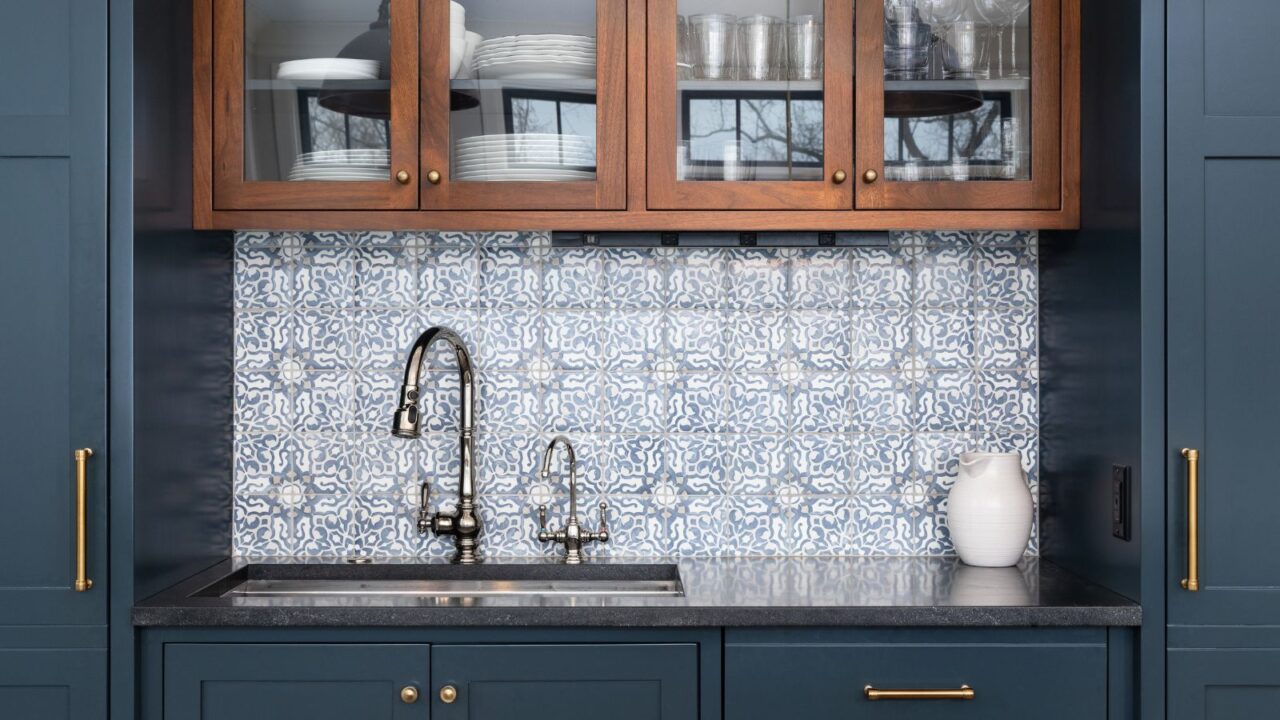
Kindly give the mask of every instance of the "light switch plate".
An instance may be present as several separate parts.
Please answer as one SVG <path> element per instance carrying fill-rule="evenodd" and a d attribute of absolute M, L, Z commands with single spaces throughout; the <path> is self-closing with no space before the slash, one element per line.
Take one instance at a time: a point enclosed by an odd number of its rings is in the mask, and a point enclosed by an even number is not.
<path fill-rule="evenodd" d="M 1131 540 L 1131 466 L 1114 465 L 1112 471 L 1112 536 L 1125 541 Z"/>

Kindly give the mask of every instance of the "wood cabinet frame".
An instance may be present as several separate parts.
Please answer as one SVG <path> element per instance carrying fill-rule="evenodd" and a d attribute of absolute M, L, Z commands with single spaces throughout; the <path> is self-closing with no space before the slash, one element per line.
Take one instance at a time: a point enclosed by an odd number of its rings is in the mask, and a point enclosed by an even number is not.
<path fill-rule="evenodd" d="M 677 179 L 677 113 L 672 105 L 679 100 L 676 59 L 676 24 L 678 0 L 650 0 L 648 4 L 647 110 L 648 206 L 653 209 L 754 210 L 847 209 L 853 206 L 852 182 L 835 183 L 831 178 L 838 170 L 853 175 L 853 42 L 835 41 L 841 37 L 853 38 L 853 0 L 824 0 L 824 68 L 823 93 L 824 155 L 822 176 L 817 181 L 683 181 Z"/>
<path fill-rule="evenodd" d="M 928 228 L 967 230 L 1067 229 L 1079 227 L 1080 139 L 1080 0 L 1033 0 L 1054 3 L 1059 37 L 1036 42 L 1036 48 L 1051 47 L 1057 54 L 1057 92 L 1049 96 L 1032 88 L 1038 114 L 1053 113 L 1058 127 L 1052 149 L 1033 147 L 1033 163 L 1058 166 L 1053 189 L 1030 187 L 1033 183 L 955 183 L 955 189 L 941 188 L 941 196 L 929 193 L 938 183 L 919 183 L 920 188 L 906 188 L 906 197 L 891 194 L 906 183 L 878 183 L 888 195 L 863 201 L 862 160 L 868 157 L 877 169 L 883 166 L 883 131 L 846 135 L 857 157 L 840 192 L 849 193 L 850 201 L 817 210 L 800 197 L 794 205 L 765 196 L 760 203 L 735 200 L 736 190 L 722 204 L 665 208 L 656 168 L 650 166 L 653 132 L 648 104 L 652 91 L 649 64 L 656 55 L 653 8 L 675 0 L 607 0 L 625 4 L 625 30 L 622 11 L 609 15 L 618 19 L 612 31 L 625 34 L 625 72 L 616 75 L 625 85 L 624 121 L 626 137 L 620 141 L 624 153 L 600 158 L 626 168 L 617 182 L 604 175 L 595 183 L 560 184 L 578 205 L 570 209 L 552 203 L 560 193 L 553 187 L 535 188 L 548 202 L 511 205 L 525 197 L 514 184 L 499 189 L 486 182 L 470 199 L 453 193 L 466 185 L 423 187 L 418 205 L 419 182 L 446 157 L 447 145 L 425 138 L 415 149 L 419 180 L 403 191 L 413 199 L 388 208 L 388 196 L 365 198 L 359 202 L 336 185 L 322 187 L 323 195 L 299 197 L 298 183 L 260 193 L 266 183 L 242 183 L 245 193 L 257 196 L 252 207 L 231 204 L 224 192 L 215 193 L 215 162 L 228 155 L 215 151 L 215 117 L 224 117 L 231 97 L 243 97 L 239 92 L 215 102 L 215 66 L 227 52 L 214 53 L 213 0 L 194 0 L 194 226 L 201 229 L 354 230 L 358 229 L 487 231 L 533 229 L 577 231 L 738 230 L 906 230 Z M 844 86 L 861 124 L 867 122 L 864 96 L 883 104 L 883 82 L 861 73 Z M 412 111 L 423 118 L 427 92 L 443 92 L 445 84 L 432 82 L 428 59 L 421 57 L 422 81 L 414 68 L 414 91 L 423 90 Z M 882 67 L 881 36 L 858 40 L 859 63 L 858 67 Z M 418 33 L 437 0 L 419 0 L 423 15 L 414 15 L 413 33 Z M 852 0 L 825 0 L 828 14 L 834 4 L 836 18 L 853 6 Z M 870 33 L 861 15 L 879 2 L 859 3 L 860 33 Z M 1036 164 L 1032 175 L 1043 182 L 1045 169 Z M 879 143 L 872 153 L 861 142 Z M 828 87 L 827 104 L 837 98 Z M 622 195 L 626 202 L 616 203 L 614 192 Z M 664 156 L 674 164 L 674 151 Z M 241 158 L 242 147 L 230 154 Z"/>
<path fill-rule="evenodd" d="M 597 178 L 593 181 L 569 182 L 453 182 L 450 177 L 451 146 L 450 127 L 449 46 L 444 43 L 424 43 L 421 50 L 422 146 L 420 173 L 422 208 L 430 210 L 546 210 L 625 209 L 626 201 L 627 0 L 595 0 L 597 29 L 596 134 Z M 430 37 L 429 28 L 449 25 L 449 0 L 423 0 L 422 37 Z M 432 184 L 425 179 L 432 169 L 443 176 L 439 184 Z"/>
<path fill-rule="evenodd" d="M 965 182 L 894 182 L 887 179 L 884 166 L 884 118 L 885 96 L 883 45 L 884 3 L 879 0 L 865 0 L 857 5 L 858 46 L 857 101 L 859 110 L 855 135 L 858 161 L 857 208 L 907 210 L 919 209 L 998 210 L 1056 209 L 1062 204 L 1061 181 L 1063 133 L 1059 103 L 1066 100 L 1062 94 L 1061 17 L 1060 0 L 1034 0 L 1031 10 L 1031 149 L 1032 173 L 1029 181 Z M 880 179 L 869 184 L 861 180 L 866 171 L 875 171 Z"/>
<path fill-rule="evenodd" d="M 211 204 L 216 209 L 261 210 L 342 209 L 379 210 L 415 209 L 418 205 L 416 185 L 398 183 L 394 173 L 416 167 L 418 154 L 417 86 L 418 82 L 418 0 L 391 0 L 391 16 L 391 167 L 386 182 L 320 182 L 252 181 L 245 179 L 245 65 L 244 24 L 246 0 L 195 0 L 196 54 L 197 102 L 195 116 L 198 123 L 207 116 L 210 127 L 203 131 L 211 142 L 209 161 L 212 173 Z M 211 90 L 209 115 L 201 113 L 201 72 L 209 72 L 206 82 Z M 197 133 L 196 152 L 200 153 L 200 133 Z M 207 41 L 200 43 L 202 24 Z M 205 67 L 200 54 L 208 51 Z"/>

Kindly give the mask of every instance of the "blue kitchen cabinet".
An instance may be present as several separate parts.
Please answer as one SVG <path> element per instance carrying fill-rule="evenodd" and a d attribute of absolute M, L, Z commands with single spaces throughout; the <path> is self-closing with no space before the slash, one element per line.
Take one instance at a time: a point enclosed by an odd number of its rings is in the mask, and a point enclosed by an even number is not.
<path fill-rule="evenodd" d="M 1280 206 L 1275 199 L 1280 180 L 1280 50 L 1274 34 L 1280 25 L 1280 4 L 1270 0 L 1174 0 L 1169 3 L 1168 88 L 1168 470 L 1168 622 L 1172 625 L 1280 625 L 1280 533 L 1276 532 L 1275 509 L 1280 503 L 1280 465 L 1274 452 L 1280 432 L 1280 286 L 1275 277 L 1280 264 Z M 1188 481 L 1194 459 L 1200 485 L 1192 495 Z M 1182 457 L 1182 448 L 1197 450 L 1198 458 Z M 1197 515 L 1198 531 L 1190 536 L 1192 512 Z M 1192 577 L 1193 549 L 1198 564 Z M 1184 663 L 1184 673 L 1196 666 Z"/>
<path fill-rule="evenodd" d="M 0 264 L 0 374 L 6 381 L 0 412 L 0 503 L 4 510 L 0 542 L 6 554 L 0 577 L 0 616 L 6 626 L 105 625 L 107 618 L 106 558 L 107 476 L 105 471 L 106 411 L 106 0 L 43 0 L 0 3 L 0 220 L 5 259 Z M 77 511 L 74 450 L 92 449 L 86 468 L 84 564 L 93 587 L 76 590 Z"/>
<path fill-rule="evenodd" d="M 1275 717 L 1280 707 L 1280 649 L 1268 648 L 1227 649 L 1215 648 L 1185 648 L 1169 650 L 1168 658 L 1168 720 L 1233 720 Z"/>
<path fill-rule="evenodd" d="M 107 654 L 104 649 L 63 648 L 59 649 L 0 649 L 0 716 L 7 720 L 104 720 L 107 716 L 106 703 Z"/>
<path fill-rule="evenodd" d="M 698 645 L 691 643 L 664 644 L 462 645 L 435 646 L 432 651 L 432 717 L 436 720 L 560 720 L 576 716 L 608 718 L 612 720 L 697 720 L 699 716 L 699 670 Z"/>
<path fill-rule="evenodd" d="M 1035 718 L 1042 720 L 1106 718 L 1108 710 L 1108 667 L 1106 634 L 1100 629 L 1042 630 L 976 630 L 727 629 L 724 660 L 725 720 L 762 720 L 789 717 L 889 719 L 893 720 Z"/>
<path fill-rule="evenodd" d="M 175 644 L 166 645 L 164 655 L 163 717 L 167 720 L 416 720 L 429 718 L 430 646 L 418 644 Z"/>

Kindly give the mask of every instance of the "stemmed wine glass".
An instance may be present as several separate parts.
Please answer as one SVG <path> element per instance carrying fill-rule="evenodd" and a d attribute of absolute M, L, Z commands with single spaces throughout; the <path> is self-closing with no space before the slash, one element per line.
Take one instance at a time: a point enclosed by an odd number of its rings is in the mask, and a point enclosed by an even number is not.
<path fill-rule="evenodd" d="M 943 42 L 938 46 L 942 54 L 947 76 L 971 77 L 976 54 L 971 49 L 967 53 L 962 47 L 966 45 L 974 45 L 976 41 L 971 22 L 967 23 L 967 37 L 958 24 L 969 6 L 969 0 L 917 0 L 917 7 L 923 19 L 933 25 Z"/>
<path fill-rule="evenodd" d="M 1015 25 L 1018 18 L 1029 8 L 1030 0 L 973 0 L 974 11 L 987 22 L 997 27 L 997 42 L 999 46 L 999 73 L 1001 77 L 1022 77 L 1017 58 L 1017 33 Z M 1006 74 L 1004 58 L 1004 37 L 1006 29 L 1013 29 L 1013 38 L 1011 52 L 1013 56 L 1012 66 Z"/>

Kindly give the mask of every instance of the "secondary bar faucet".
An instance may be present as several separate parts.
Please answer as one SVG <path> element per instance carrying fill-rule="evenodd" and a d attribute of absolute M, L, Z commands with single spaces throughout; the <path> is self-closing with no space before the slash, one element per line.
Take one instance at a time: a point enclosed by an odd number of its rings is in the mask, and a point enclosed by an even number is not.
<path fill-rule="evenodd" d="M 453 514 L 431 513 L 429 507 L 430 483 L 422 482 L 417 523 L 419 533 L 433 532 L 437 536 L 453 536 L 456 550 L 451 562 L 462 564 L 476 564 L 481 562 L 478 544 L 482 528 L 475 501 L 474 428 L 475 379 L 470 355 L 462 338 L 455 331 L 442 327 L 432 327 L 420 335 L 412 347 L 406 367 L 398 407 L 394 415 L 392 434 L 399 438 L 415 439 L 421 436 L 421 417 L 418 405 L 420 394 L 419 388 L 424 360 L 431 346 L 438 340 L 447 343 L 455 354 L 460 376 L 461 396 L 460 475 L 458 504 Z"/>
<path fill-rule="evenodd" d="M 547 505 L 539 505 L 539 531 L 537 537 L 540 542 L 550 542 L 564 545 L 566 549 L 565 564 L 580 564 L 585 560 L 581 550 L 584 545 L 592 541 L 607 543 L 610 537 L 606 522 L 607 504 L 600 502 L 600 526 L 598 532 L 584 531 L 579 523 L 577 508 L 577 496 L 576 457 L 572 444 L 564 435 L 554 437 L 544 453 L 541 471 L 543 481 L 549 479 L 554 452 L 558 444 L 564 446 L 569 466 L 569 492 L 570 508 L 565 527 L 560 530 L 550 531 L 547 527 Z"/>

